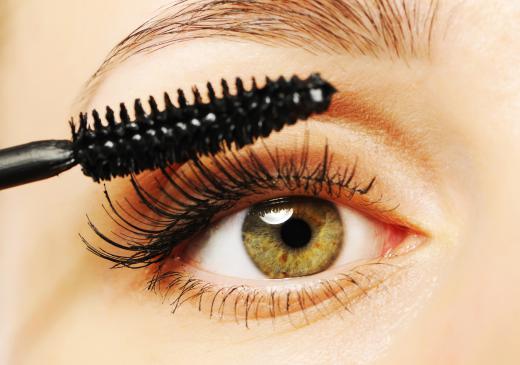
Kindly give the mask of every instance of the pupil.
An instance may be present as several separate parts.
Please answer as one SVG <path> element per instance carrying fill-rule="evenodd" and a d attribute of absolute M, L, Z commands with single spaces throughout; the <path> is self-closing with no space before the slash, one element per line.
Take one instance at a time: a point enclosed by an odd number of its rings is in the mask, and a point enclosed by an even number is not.
<path fill-rule="evenodd" d="M 311 228 L 307 222 L 302 219 L 296 218 L 291 218 L 281 225 L 281 238 L 284 244 L 292 248 L 299 248 L 303 247 L 309 243 L 311 239 L 312 233 Z"/>

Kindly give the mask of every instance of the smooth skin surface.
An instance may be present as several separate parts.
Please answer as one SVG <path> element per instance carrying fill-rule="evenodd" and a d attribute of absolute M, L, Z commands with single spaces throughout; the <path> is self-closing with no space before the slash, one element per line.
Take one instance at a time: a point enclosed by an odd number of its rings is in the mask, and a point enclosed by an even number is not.
<path fill-rule="evenodd" d="M 31 1 L 3 3 L 0 56 L 0 147 L 41 139 L 68 138 L 67 120 L 77 112 L 170 90 L 216 80 L 220 77 L 305 74 L 316 70 L 391 119 L 383 123 L 376 112 L 364 113 L 361 106 L 340 109 L 338 126 L 319 122 L 314 135 L 329 136 L 345 156 L 356 155 L 366 158 L 367 176 L 377 172 L 383 190 L 400 202 L 401 215 L 428 231 L 428 243 L 401 260 L 407 267 L 403 274 L 386 281 L 384 287 L 354 304 L 352 312 L 320 319 L 301 328 L 263 323 L 248 329 L 231 321 L 211 321 L 188 305 L 172 317 L 167 303 L 143 288 L 142 271 L 108 270 L 109 264 L 87 252 L 77 233 L 87 231 L 85 213 L 101 220 L 102 188 L 87 180 L 78 168 L 51 180 L 0 192 L 0 362 L 8 364 L 209 364 L 516 364 L 520 356 L 520 252 L 518 222 L 520 215 L 520 37 L 520 3 L 506 0 L 441 1 L 437 18 L 440 30 L 431 41 L 431 57 L 404 62 L 392 58 L 306 52 L 302 48 L 214 38 L 181 43 L 152 54 L 135 56 L 113 69 L 84 102 L 76 102 L 84 84 L 114 45 L 168 2 L 163 0 L 145 1 Z M 368 131 L 357 120 L 378 120 L 377 128 L 391 123 L 392 138 L 374 128 Z M 280 145 L 303 132 L 296 125 L 280 138 Z M 114 188 L 125 193 L 123 182 Z"/>

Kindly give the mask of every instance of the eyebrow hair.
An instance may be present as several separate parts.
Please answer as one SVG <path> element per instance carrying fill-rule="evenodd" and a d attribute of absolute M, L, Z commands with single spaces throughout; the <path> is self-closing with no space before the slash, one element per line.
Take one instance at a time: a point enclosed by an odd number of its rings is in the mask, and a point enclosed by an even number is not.
<path fill-rule="evenodd" d="M 312 53 L 347 54 L 356 56 L 387 57 L 394 59 L 429 58 L 435 23 L 439 5 L 438 0 L 286 0 L 282 1 L 270 0 L 181 0 L 163 8 L 153 17 L 142 24 L 114 47 L 101 65 L 85 85 L 81 100 L 91 95 L 111 69 L 135 55 L 151 53 L 174 44 L 200 39 L 213 38 L 250 41 L 273 46 L 297 47 Z"/>

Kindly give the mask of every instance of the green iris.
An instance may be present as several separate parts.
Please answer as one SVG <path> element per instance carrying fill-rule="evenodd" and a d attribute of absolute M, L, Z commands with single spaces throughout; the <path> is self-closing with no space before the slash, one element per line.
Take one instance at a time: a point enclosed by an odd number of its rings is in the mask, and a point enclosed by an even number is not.
<path fill-rule="evenodd" d="M 342 223 L 338 210 L 333 203 L 321 199 L 306 197 L 287 197 L 289 198 L 276 199 L 260 203 L 250 208 L 245 218 L 242 228 L 242 237 L 246 250 L 257 267 L 266 275 L 271 278 L 297 277 L 314 274 L 322 271 L 329 267 L 337 257 L 342 245 L 344 232 Z"/>

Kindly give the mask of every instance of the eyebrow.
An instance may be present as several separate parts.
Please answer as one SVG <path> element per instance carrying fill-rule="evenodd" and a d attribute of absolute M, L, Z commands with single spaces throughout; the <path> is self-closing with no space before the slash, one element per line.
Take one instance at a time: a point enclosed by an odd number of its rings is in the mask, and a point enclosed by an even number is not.
<path fill-rule="evenodd" d="M 153 17 L 141 25 L 115 46 L 86 84 L 80 98 L 82 102 L 91 95 L 109 72 L 119 64 L 136 55 L 151 53 L 172 45 L 199 39 L 213 38 L 250 41 L 273 46 L 284 46 L 300 48 L 313 54 L 343 54 L 407 60 L 414 58 L 429 58 L 439 5 L 438 0 L 316 0 L 312 1 L 296 0 L 277 1 L 273 0 L 181 0 L 163 8 Z"/>

